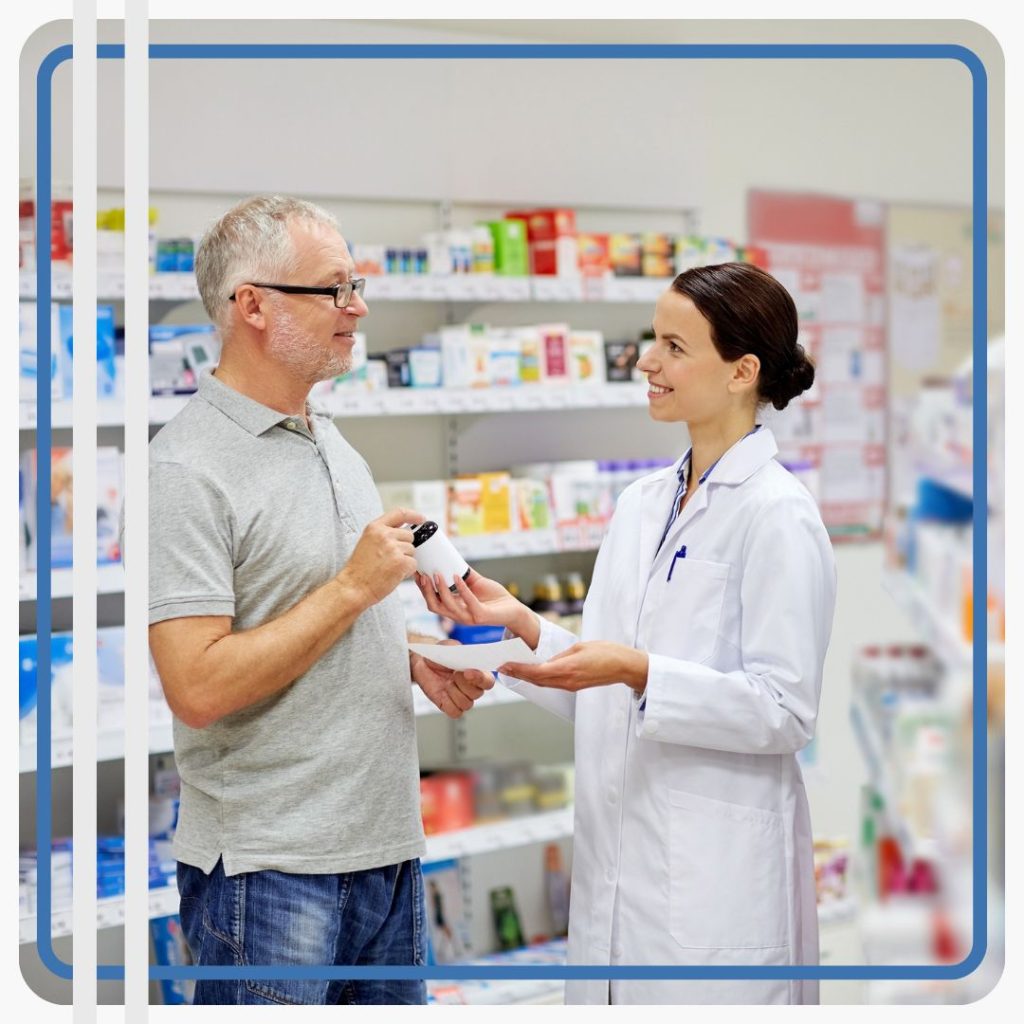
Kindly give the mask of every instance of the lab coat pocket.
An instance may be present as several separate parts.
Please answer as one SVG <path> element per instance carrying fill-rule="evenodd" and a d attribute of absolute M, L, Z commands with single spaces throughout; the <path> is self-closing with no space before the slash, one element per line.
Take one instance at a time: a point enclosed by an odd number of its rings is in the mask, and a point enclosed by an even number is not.
<path fill-rule="evenodd" d="M 785 842 L 782 816 L 774 812 L 735 804 L 670 789 L 670 872 L 669 899 L 670 931 L 678 945 L 689 948 L 736 948 L 763 949 L 788 945 L 788 911 Z"/>
<path fill-rule="evenodd" d="M 648 584 L 641 615 L 638 644 L 649 652 L 703 664 L 713 657 L 717 641 L 730 569 L 728 563 L 679 558 L 671 568 L 672 578 L 668 579 L 668 567 L 660 566 Z"/>

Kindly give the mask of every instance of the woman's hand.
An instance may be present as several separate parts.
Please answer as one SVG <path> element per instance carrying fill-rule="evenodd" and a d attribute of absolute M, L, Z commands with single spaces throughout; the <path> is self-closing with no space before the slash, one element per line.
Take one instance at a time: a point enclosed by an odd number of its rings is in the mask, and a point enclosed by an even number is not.
<path fill-rule="evenodd" d="M 646 652 L 610 642 L 592 641 L 578 643 L 539 665 L 512 663 L 502 666 L 500 670 L 503 674 L 542 686 L 574 691 L 596 686 L 623 683 L 640 693 L 647 687 L 648 657 Z"/>
<path fill-rule="evenodd" d="M 524 639 L 532 648 L 536 648 L 539 637 L 539 627 L 532 612 L 499 583 L 483 576 L 471 569 L 467 581 L 455 577 L 456 593 L 452 593 L 438 574 L 433 582 L 425 575 L 417 573 L 415 579 L 429 610 L 463 624 L 503 626 Z M 529 637 L 532 625 L 534 635 Z"/>

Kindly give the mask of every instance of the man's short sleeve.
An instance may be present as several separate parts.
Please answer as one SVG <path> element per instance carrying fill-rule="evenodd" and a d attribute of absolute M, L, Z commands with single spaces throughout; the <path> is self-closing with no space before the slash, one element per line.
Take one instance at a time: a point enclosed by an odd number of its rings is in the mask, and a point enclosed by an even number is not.
<path fill-rule="evenodd" d="M 233 583 L 234 525 L 230 506 L 223 492 L 203 474 L 192 467 L 173 462 L 150 462 L 149 576 L 150 586 L 149 621 L 151 625 L 167 619 L 190 616 L 235 615 L 235 601 Z"/>

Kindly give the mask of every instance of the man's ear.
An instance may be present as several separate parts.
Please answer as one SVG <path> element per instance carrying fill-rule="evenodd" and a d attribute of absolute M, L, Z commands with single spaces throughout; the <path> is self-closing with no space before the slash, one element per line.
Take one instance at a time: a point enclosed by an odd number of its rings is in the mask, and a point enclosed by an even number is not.
<path fill-rule="evenodd" d="M 262 331 L 266 329 L 266 320 L 261 308 L 261 302 L 259 290 L 251 285 L 242 285 L 236 290 L 234 303 L 237 307 L 241 319 L 252 328 Z"/>

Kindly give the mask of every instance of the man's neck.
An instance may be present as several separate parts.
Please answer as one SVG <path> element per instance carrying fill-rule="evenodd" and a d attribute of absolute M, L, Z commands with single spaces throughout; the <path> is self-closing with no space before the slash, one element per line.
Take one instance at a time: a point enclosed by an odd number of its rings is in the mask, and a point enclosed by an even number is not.
<path fill-rule="evenodd" d="M 284 414 L 304 417 L 306 413 L 306 402 L 311 386 L 307 383 L 291 379 L 278 367 L 255 367 L 223 356 L 214 373 L 218 380 L 235 390 L 261 404 Z"/>
<path fill-rule="evenodd" d="M 690 462 L 690 479 L 691 487 L 735 444 L 755 428 L 754 413 L 744 411 L 726 419 L 707 424 L 689 425 L 692 450 Z"/>

